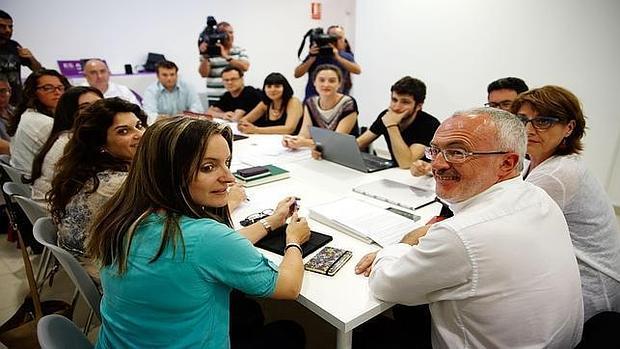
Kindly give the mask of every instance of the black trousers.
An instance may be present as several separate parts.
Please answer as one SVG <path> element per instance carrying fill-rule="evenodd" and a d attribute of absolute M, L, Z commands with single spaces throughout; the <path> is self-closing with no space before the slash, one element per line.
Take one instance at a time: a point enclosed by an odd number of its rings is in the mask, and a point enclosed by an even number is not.
<path fill-rule="evenodd" d="M 402 349 L 406 348 L 425 349 L 432 348 L 431 343 L 431 320 L 430 311 L 428 305 L 411 306 L 396 305 L 392 308 L 394 319 L 381 315 L 376 317 L 355 329 L 353 335 L 353 349 L 369 349 L 373 348 L 392 349 Z"/>
<path fill-rule="evenodd" d="M 230 297 L 230 331 L 231 349 L 265 349 L 269 348 L 278 349 L 283 349 L 287 348 L 296 349 L 301 349 L 305 348 L 305 333 L 302 327 L 294 321 L 285 320 L 275 321 L 266 325 L 264 324 L 265 320 L 261 307 L 258 303 L 237 290 L 232 290 Z"/>

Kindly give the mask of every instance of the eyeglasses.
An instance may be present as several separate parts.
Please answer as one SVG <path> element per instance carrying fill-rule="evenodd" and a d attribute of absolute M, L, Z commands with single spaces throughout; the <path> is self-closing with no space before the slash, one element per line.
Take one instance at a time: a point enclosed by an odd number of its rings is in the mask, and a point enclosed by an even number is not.
<path fill-rule="evenodd" d="M 441 149 L 436 147 L 430 146 L 432 147 L 426 147 L 424 152 L 425 156 L 431 160 L 435 160 L 436 157 L 441 153 L 446 161 L 446 162 L 459 164 L 468 161 L 469 158 L 473 156 L 499 155 L 504 154 L 508 154 L 508 151 L 491 151 L 473 152 L 469 152 L 465 150 L 456 148 L 448 149 Z"/>
<path fill-rule="evenodd" d="M 11 93 L 11 89 L 9 88 L 0 88 L 0 95 L 7 95 Z"/>
<path fill-rule="evenodd" d="M 508 110 L 512 105 L 513 101 L 509 100 L 503 100 L 505 101 L 495 102 L 489 102 L 484 104 L 484 106 L 493 108 L 497 108 L 505 110 Z"/>
<path fill-rule="evenodd" d="M 63 85 L 54 86 L 49 84 L 45 84 L 47 85 L 44 85 L 36 87 L 36 89 L 39 89 L 46 93 L 51 93 L 55 91 L 59 91 L 57 92 L 62 93 L 65 91 L 65 86 Z"/>
<path fill-rule="evenodd" d="M 260 212 L 252 214 L 248 216 L 244 219 L 239 222 L 243 226 L 248 226 L 264 218 L 273 214 L 273 209 L 267 209 Z"/>
<path fill-rule="evenodd" d="M 534 128 L 538 130 L 544 130 L 548 129 L 557 123 L 561 121 L 561 119 L 556 117 L 540 116 L 530 119 L 524 115 L 520 114 L 516 116 L 518 116 L 524 124 L 526 128 L 528 123 L 531 123 Z"/>

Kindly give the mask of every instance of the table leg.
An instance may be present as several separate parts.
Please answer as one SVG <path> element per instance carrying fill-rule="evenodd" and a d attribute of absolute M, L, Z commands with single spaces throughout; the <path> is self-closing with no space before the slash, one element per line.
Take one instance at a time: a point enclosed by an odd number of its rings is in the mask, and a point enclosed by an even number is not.
<path fill-rule="evenodd" d="M 337 349 L 348 349 L 352 348 L 352 332 L 354 331 L 344 332 L 341 330 L 337 330 Z"/>

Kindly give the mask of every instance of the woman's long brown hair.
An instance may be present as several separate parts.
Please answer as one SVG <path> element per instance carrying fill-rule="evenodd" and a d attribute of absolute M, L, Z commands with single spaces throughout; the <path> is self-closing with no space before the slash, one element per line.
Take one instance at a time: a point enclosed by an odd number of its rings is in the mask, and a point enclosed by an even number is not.
<path fill-rule="evenodd" d="M 163 212 L 165 216 L 161 242 L 158 251 L 151 261 L 156 261 L 162 254 L 169 243 L 175 252 L 179 242 L 184 250 L 183 238 L 179 225 L 180 216 L 188 216 L 194 218 L 211 218 L 232 227 L 228 207 L 214 208 L 200 206 L 192 201 L 189 189 L 190 184 L 197 174 L 209 140 L 213 135 L 223 135 L 232 151 L 232 132 L 230 128 L 209 121 L 180 117 L 157 122 L 145 132 L 140 142 L 139 147 L 125 182 L 119 190 L 104 206 L 91 225 L 87 245 L 87 254 L 98 261 L 102 267 L 117 265 L 119 274 L 123 274 L 127 269 L 127 260 L 135 230 L 143 219 L 153 212 Z"/>

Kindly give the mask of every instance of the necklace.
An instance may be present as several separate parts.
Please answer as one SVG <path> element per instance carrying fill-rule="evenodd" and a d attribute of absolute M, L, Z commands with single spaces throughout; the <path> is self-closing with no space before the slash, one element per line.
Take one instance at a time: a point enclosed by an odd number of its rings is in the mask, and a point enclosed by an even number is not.
<path fill-rule="evenodd" d="M 281 115 L 282 111 L 281 109 L 275 109 L 272 104 L 269 109 L 269 113 L 274 119 L 278 119 L 276 118 Z"/>

